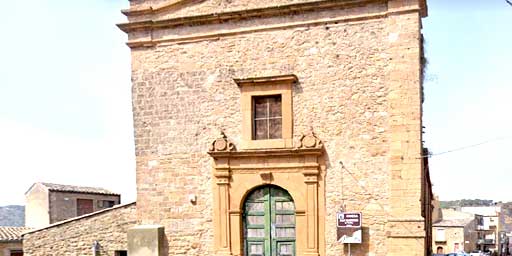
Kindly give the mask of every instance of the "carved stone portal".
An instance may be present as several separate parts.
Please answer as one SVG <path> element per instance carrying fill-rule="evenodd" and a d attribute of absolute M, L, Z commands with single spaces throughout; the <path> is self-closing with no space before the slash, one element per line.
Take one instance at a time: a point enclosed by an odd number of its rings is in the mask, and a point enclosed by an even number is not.
<path fill-rule="evenodd" d="M 275 185 L 285 189 L 292 197 L 296 208 L 296 255 L 303 255 L 316 256 L 325 254 L 325 239 L 322 235 L 325 231 L 324 223 L 325 209 L 325 163 L 322 142 L 312 132 L 301 137 L 299 148 L 252 150 L 236 151 L 234 145 L 230 143 L 224 134 L 212 143 L 209 152 L 214 161 L 213 175 L 214 205 L 213 204 L 214 214 L 213 218 L 214 226 L 215 255 L 221 255 L 242 256 L 244 251 L 243 224 L 243 204 L 246 196 L 253 190 L 265 185 Z"/>

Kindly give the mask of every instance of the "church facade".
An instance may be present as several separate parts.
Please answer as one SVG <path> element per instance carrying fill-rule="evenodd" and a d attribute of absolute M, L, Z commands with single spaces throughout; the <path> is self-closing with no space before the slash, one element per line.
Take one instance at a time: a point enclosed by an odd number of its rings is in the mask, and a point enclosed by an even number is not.
<path fill-rule="evenodd" d="M 421 19 L 428 14 L 425 0 L 260 0 L 131 0 L 129 9 L 123 11 L 129 21 L 118 26 L 127 33 L 132 57 L 133 107 L 137 169 L 137 221 L 140 225 L 128 231 L 128 254 L 133 255 L 276 255 L 428 255 L 430 248 L 430 186 L 422 141 L 422 78 L 423 60 Z M 341 212 L 361 212 L 361 243 L 347 244 L 338 240 L 337 214 Z"/>

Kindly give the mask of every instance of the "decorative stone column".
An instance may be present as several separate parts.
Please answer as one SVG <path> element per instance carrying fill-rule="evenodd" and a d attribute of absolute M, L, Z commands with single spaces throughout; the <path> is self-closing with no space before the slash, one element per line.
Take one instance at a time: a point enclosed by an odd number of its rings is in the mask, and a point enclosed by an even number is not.
<path fill-rule="evenodd" d="M 214 208 L 214 229 L 215 243 L 217 250 L 217 255 L 232 255 L 231 250 L 230 225 L 229 204 L 229 188 L 230 178 L 229 157 L 217 158 L 214 174 L 216 185 L 214 189 L 214 203 L 217 207 Z M 234 146 L 227 138 L 223 131 L 221 133 L 221 137 L 213 141 L 210 147 L 210 152 L 227 152 L 235 150 Z"/>
<path fill-rule="evenodd" d="M 319 255 L 319 240 L 318 225 L 319 221 L 318 216 L 318 178 L 320 171 L 318 161 L 318 156 L 314 155 L 307 155 L 305 159 L 304 167 L 302 172 L 304 176 L 304 181 L 307 187 L 306 191 L 307 205 L 306 211 L 307 229 L 307 246 L 304 255 Z M 323 146 L 321 141 L 316 136 L 311 129 L 310 134 L 304 135 L 300 138 L 300 143 L 299 148 L 306 149 L 321 149 Z"/>

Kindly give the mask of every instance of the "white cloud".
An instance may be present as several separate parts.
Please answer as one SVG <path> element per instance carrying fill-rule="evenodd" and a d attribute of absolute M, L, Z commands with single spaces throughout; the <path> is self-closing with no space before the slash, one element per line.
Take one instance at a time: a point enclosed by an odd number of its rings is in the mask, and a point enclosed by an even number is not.
<path fill-rule="evenodd" d="M 509 186 L 507 178 L 512 171 L 509 162 L 509 152 L 512 147 L 512 137 L 509 133 L 512 129 L 512 116 L 508 112 L 512 107 L 512 102 L 509 98 L 512 94 L 512 87 L 498 86 L 494 83 L 481 89 L 482 93 L 473 98 L 467 98 L 462 101 L 454 100 L 452 106 L 459 105 L 459 111 L 453 106 L 448 115 L 452 115 L 451 119 L 444 123 L 432 120 L 427 128 L 429 146 L 434 154 L 484 142 L 483 144 L 436 156 L 430 158 L 431 175 L 434 185 L 434 192 L 439 195 L 442 200 L 450 200 L 466 198 L 475 198 L 508 201 L 512 201 L 512 196 L 504 192 Z"/>
<path fill-rule="evenodd" d="M 40 181 L 87 186 L 100 186 L 122 194 L 124 202 L 133 201 L 135 197 L 135 174 L 133 146 L 122 143 L 127 139 L 116 137 L 109 137 L 99 140 L 83 139 L 75 137 L 64 136 L 37 129 L 31 126 L 7 120 L 0 120 L 0 149 L 2 177 L 0 181 L 0 203 L 5 204 L 24 204 L 24 193 L 33 182 Z"/>

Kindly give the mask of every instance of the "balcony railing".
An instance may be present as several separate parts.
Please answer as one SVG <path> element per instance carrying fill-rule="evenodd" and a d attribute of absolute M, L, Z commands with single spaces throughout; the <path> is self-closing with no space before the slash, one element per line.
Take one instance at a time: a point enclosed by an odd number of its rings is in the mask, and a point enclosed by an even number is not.
<path fill-rule="evenodd" d="M 495 239 L 478 239 L 477 242 L 477 244 L 481 245 L 484 244 L 495 244 Z"/>
<path fill-rule="evenodd" d="M 495 239 L 482 239 L 484 240 L 484 244 L 495 244 Z"/>

